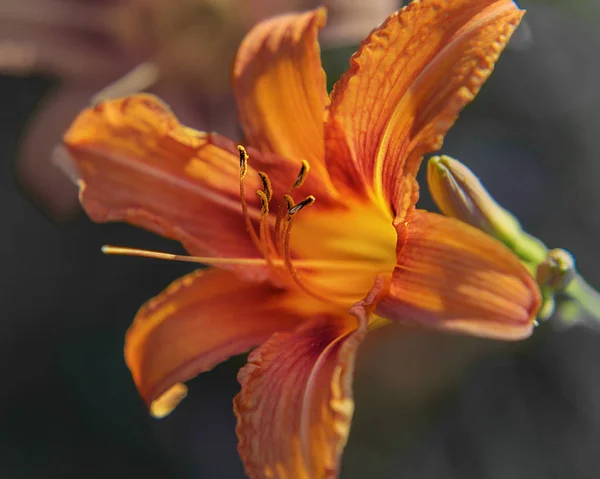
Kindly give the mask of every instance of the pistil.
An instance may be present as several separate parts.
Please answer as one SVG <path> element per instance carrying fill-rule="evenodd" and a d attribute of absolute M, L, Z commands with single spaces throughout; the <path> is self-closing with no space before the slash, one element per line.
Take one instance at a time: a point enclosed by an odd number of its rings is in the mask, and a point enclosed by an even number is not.
<path fill-rule="evenodd" d="M 266 258 L 236 258 L 191 256 L 174 254 L 141 249 L 108 245 L 102 246 L 102 253 L 110 255 L 123 255 L 193 263 L 218 266 L 224 265 L 243 266 L 268 266 Z M 376 263 L 360 261 L 318 260 L 293 260 L 293 264 L 296 269 L 352 271 L 380 271 L 384 265 L 380 265 Z M 273 265 L 280 267 L 285 266 L 285 260 L 281 259 L 273 259 Z"/>

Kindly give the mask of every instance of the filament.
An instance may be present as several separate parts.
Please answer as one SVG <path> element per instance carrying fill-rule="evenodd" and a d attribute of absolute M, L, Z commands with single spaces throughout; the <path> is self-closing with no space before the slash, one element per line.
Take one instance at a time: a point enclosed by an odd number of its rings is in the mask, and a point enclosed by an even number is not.
<path fill-rule="evenodd" d="M 289 211 L 293 208 L 295 204 L 293 199 L 290 194 L 286 194 L 283 199 L 278 211 L 275 226 L 275 239 L 277 250 L 280 255 L 283 255 L 283 240 L 285 228 L 289 219 Z"/>
<path fill-rule="evenodd" d="M 272 255 L 276 255 L 276 251 L 269 233 L 267 220 L 269 213 L 269 199 L 268 195 L 265 191 L 259 190 L 256 193 L 261 201 L 261 212 L 259 228 L 259 239 L 263 248 L 263 255 L 269 267 L 273 272 L 277 273 Z M 264 177 L 267 181 L 263 179 L 263 183 L 266 185 L 268 181 L 268 177 L 265 175 Z"/>
<path fill-rule="evenodd" d="M 239 153 L 240 163 L 240 198 L 244 220 L 246 225 L 246 229 L 252 240 L 259 252 L 263 253 L 262 245 L 248 214 L 248 209 L 245 197 L 244 179 L 248 171 L 248 161 L 249 157 L 244 147 L 238 144 L 237 148 Z"/>
<path fill-rule="evenodd" d="M 293 280 L 297 285 L 301 289 L 308 294 L 316 298 L 326 302 L 331 302 L 331 300 L 323 295 L 307 286 L 300 276 L 291 258 L 290 243 L 290 238 L 295 214 L 305 206 L 310 205 L 314 202 L 314 197 L 311 196 L 296 205 L 292 208 L 298 208 L 293 211 L 291 209 L 288 215 L 289 220 L 287 223 L 283 239 L 283 253 L 285 264 Z"/>

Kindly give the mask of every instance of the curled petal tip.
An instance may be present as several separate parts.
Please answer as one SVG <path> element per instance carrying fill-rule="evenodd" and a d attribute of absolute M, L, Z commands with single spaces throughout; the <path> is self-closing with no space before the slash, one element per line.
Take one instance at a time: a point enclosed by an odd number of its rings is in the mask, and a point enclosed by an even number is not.
<path fill-rule="evenodd" d="M 427 174 L 428 185 L 432 196 L 436 204 L 445 215 L 456 218 L 506 242 L 510 238 L 514 238 L 520 233 L 521 229 L 519 222 L 513 215 L 499 205 L 489 193 L 472 171 L 460 162 L 447 156 L 436 156 L 429 159 Z"/>
<path fill-rule="evenodd" d="M 157 419 L 161 419 L 169 415 L 180 403 L 187 395 L 188 388 L 182 383 L 176 383 L 156 399 L 150 403 L 150 414 Z"/>

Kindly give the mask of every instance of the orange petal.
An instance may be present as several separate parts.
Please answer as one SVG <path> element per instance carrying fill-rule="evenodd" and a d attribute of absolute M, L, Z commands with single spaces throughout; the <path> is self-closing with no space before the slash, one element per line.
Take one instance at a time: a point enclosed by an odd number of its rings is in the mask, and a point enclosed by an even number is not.
<path fill-rule="evenodd" d="M 407 182 L 398 181 L 401 176 L 415 175 L 423 155 L 441 147 L 444 136 L 465 104 L 472 100 L 491 72 L 495 62 L 523 14 L 511 0 L 424 0 L 414 2 L 391 16 L 364 41 L 352 60 L 350 69 L 335 86 L 326 127 L 327 163 L 334 182 L 343 183 L 355 189 L 361 189 L 390 204 L 396 215 L 406 214 L 403 196 L 412 195 L 411 187 L 406 191 Z"/>
<path fill-rule="evenodd" d="M 416 210 L 407 217 L 406 221 L 398 225 L 397 266 L 392 275 L 389 291 L 377 305 L 376 314 L 392 320 L 407 322 L 418 322 L 431 327 L 498 339 L 523 339 L 531 334 L 535 317 L 540 305 L 540 294 L 534 279 L 512 252 L 499 242 L 471 226 L 454 219 L 423 211 Z"/>
<path fill-rule="evenodd" d="M 284 331 L 296 327 L 304 316 L 303 312 L 293 309 L 292 294 L 275 288 L 265 283 L 260 284 L 244 281 L 231 272 L 214 269 L 196 271 L 174 282 L 164 292 L 147 302 L 139 311 L 126 335 L 125 348 L 125 357 L 139 392 L 155 416 L 161 417 L 169 413 L 186 394 L 182 383 L 211 368 L 233 355 L 242 353 L 266 340 L 276 331 Z"/>
<path fill-rule="evenodd" d="M 328 178 L 323 162 L 324 154 L 323 120 L 325 109 L 329 102 L 326 87 L 325 74 L 321 66 L 319 46 L 317 40 L 318 31 L 325 25 L 326 13 L 324 7 L 316 10 L 304 13 L 283 15 L 261 22 L 250 31 L 240 46 L 234 65 L 233 82 L 242 124 L 246 137 L 250 144 L 262 151 L 274 152 L 288 159 L 306 159 L 321 178 Z"/>
<path fill-rule="evenodd" d="M 352 380 L 356 351 L 366 332 L 366 322 L 362 318 L 357 329 L 356 319 L 349 316 L 322 316 L 302 325 L 293 333 L 278 333 L 249 356 L 248 363 L 237 376 L 243 388 L 234 401 L 234 410 L 238 420 L 237 433 L 239 441 L 238 449 L 250 478 L 274 478 L 321 479 L 337 477 L 340 456 L 348 436 L 353 409 Z"/>
<path fill-rule="evenodd" d="M 167 106 L 154 96 L 142 94 L 122 99 L 107 101 L 82 112 L 65 135 L 64 141 L 81 180 L 80 200 L 93 221 L 125 221 L 179 241 L 193 254 L 238 257 L 256 257 L 258 254 L 246 231 L 239 197 L 239 156 L 234 143 L 221 136 L 199 132 L 182 126 Z M 260 206 L 253 192 L 263 185 L 252 168 L 246 178 L 246 193 L 251 215 L 258 218 Z M 251 161 L 258 161 L 257 152 L 251 152 Z M 295 178 L 297 170 L 289 174 Z"/>

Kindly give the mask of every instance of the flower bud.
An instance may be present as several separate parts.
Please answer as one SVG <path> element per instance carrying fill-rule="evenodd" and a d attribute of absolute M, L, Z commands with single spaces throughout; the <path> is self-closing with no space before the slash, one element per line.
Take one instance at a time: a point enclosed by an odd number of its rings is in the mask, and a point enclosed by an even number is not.
<path fill-rule="evenodd" d="M 460 162 L 447 156 L 436 157 L 429 159 L 427 176 L 429 189 L 436 204 L 445 215 L 456 218 L 477 228 L 509 244 L 522 235 L 521 227 L 517 219 L 494 200 L 472 171 Z"/>
<path fill-rule="evenodd" d="M 561 249 L 553 249 L 547 252 L 546 259 L 539 264 L 536 271 L 536 279 L 540 287 L 549 289 L 553 292 L 563 291 L 569 285 L 576 275 L 575 261 L 573 257 L 568 251 Z"/>

